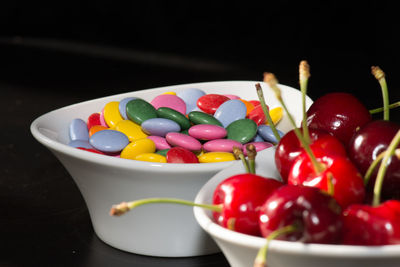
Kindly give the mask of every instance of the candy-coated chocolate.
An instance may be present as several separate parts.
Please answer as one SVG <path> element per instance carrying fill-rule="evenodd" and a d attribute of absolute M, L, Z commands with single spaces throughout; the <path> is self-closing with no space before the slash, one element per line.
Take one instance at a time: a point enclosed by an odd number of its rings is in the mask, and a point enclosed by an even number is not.
<path fill-rule="evenodd" d="M 129 159 L 133 159 L 133 160 L 139 155 L 145 153 L 154 153 L 156 150 L 155 144 L 152 140 L 147 138 L 142 138 L 144 139 L 139 139 L 132 142 L 125 147 L 120 154 L 121 158 Z"/>
<path fill-rule="evenodd" d="M 177 95 L 176 92 L 170 91 L 162 93 L 163 94 L 176 95 Z"/>
<path fill-rule="evenodd" d="M 128 119 L 126 112 L 126 104 L 130 101 L 136 99 L 136 97 L 127 97 L 123 99 L 119 102 L 119 111 L 121 116 L 126 120 Z"/>
<path fill-rule="evenodd" d="M 242 99 L 238 99 L 241 101 L 245 104 L 246 108 L 246 116 L 253 110 L 255 106 L 250 102 L 246 100 Z"/>
<path fill-rule="evenodd" d="M 159 154 L 166 157 L 166 155 L 169 150 L 170 149 L 164 149 L 160 150 L 157 150 L 155 153 Z"/>
<path fill-rule="evenodd" d="M 177 96 L 179 96 L 186 104 L 186 113 L 188 113 L 192 111 L 197 108 L 197 100 L 202 96 L 206 94 L 203 90 L 195 88 L 187 88 L 177 92 Z"/>
<path fill-rule="evenodd" d="M 152 118 L 143 122 L 141 126 L 143 131 L 149 135 L 153 135 L 160 136 L 164 137 L 167 133 L 172 132 L 179 132 L 181 129 L 179 125 L 179 124 L 172 120 L 163 118 Z"/>
<path fill-rule="evenodd" d="M 167 163 L 166 157 L 162 155 L 155 153 L 144 153 L 137 155 L 135 158 L 135 160 L 151 162 L 166 163 Z"/>
<path fill-rule="evenodd" d="M 201 109 L 200 110 L 208 114 L 212 114 L 213 115 L 220 105 L 225 102 L 231 99 L 226 96 L 218 94 L 207 94 L 205 95 L 200 97 L 197 102 L 197 106 Z"/>
<path fill-rule="evenodd" d="M 224 138 L 227 134 L 227 132 L 225 128 L 221 126 L 209 124 L 200 124 L 190 127 L 188 131 L 189 135 L 197 139 L 202 140 L 208 140 L 219 139 Z"/>
<path fill-rule="evenodd" d="M 235 140 L 243 144 L 248 142 L 254 138 L 257 133 L 257 125 L 253 120 L 249 119 L 240 119 L 242 120 L 237 120 L 231 123 L 226 129 L 228 133 L 227 135 L 227 139 L 230 139 Z"/>
<path fill-rule="evenodd" d="M 119 110 L 119 102 L 115 101 L 111 101 L 104 106 L 104 110 L 103 115 L 104 113 L 104 119 L 106 123 L 110 128 L 114 128 L 115 126 L 118 122 L 123 120 L 123 118 L 120 113 Z"/>
<path fill-rule="evenodd" d="M 254 145 L 257 152 L 261 151 L 270 147 L 273 147 L 273 144 L 269 142 L 250 142 L 244 145 L 243 144 L 243 149 L 242 149 L 245 156 L 247 156 L 247 148 L 246 150 L 247 145 L 253 144 Z"/>
<path fill-rule="evenodd" d="M 95 125 L 89 129 L 89 137 L 90 137 L 97 132 L 103 130 L 109 129 L 109 128 L 102 125 Z"/>
<path fill-rule="evenodd" d="M 168 143 L 172 146 L 179 146 L 187 149 L 192 151 L 196 151 L 201 150 L 202 146 L 200 142 L 196 139 L 195 138 L 190 136 L 191 135 L 187 135 L 180 133 L 175 132 L 171 132 L 166 135 L 166 139 Z"/>
<path fill-rule="evenodd" d="M 224 94 L 224 96 L 225 96 L 232 100 L 233 99 L 240 99 L 240 97 L 236 95 L 228 94 Z"/>
<path fill-rule="evenodd" d="M 251 105 L 252 103 L 255 108 L 257 106 L 260 105 L 260 101 L 258 100 L 248 100 L 249 103 L 250 101 Z"/>
<path fill-rule="evenodd" d="M 157 109 L 157 113 L 158 117 L 163 118 L 169 119 L 174 121 L 179 124 L 181 129 L 183 130 L 188 129 L 191 125 L 191 124 L 188 118 L 180 112 L 177 111 L 168 107 L 161 107 Z"/>
<path fill-rule="evenodd" d="M 198 124 L 211 124 L 215 125 L 222 126 L 222 123 L 219 121 L 212 115 L 199 111 L 193 111 L 188 114 L 189 121 L 190 120 L 193 124 L 197 125 Z"/>
<path fill-rule="evenodd" d="M 94 153 L 105 155 L 104 153 L 93 148 L 88 148 L 80 147 L 76 147 L 79 149 Z"/>
<path fill-rule="evenodd" d="M 155 144 L 157 150 L 161 150 L 170 149 L 171 147 L 171 146 L 166 140 L 166 138 L 160 136 L 156 136 L 152 135 L 147 137 L 147 138 L 151 139 Z"/>
<path fill-rule="evenodd" d="M 97 125 L 101 125 L 100 118 L 100 113 L 94 113 L 90 115 L 87 120 L 87 128 L 90 129 L 94 126 Z"/>
<path fill-rule="evenodd" d="M 186 103 L 179 97 L 175 95 L 167 94 L 163 94 L 157 96 L 150 102 L 156 110 L 157 109 L 161 107 L 168 107 L 177 111 L 183 114 L 186 114 Z"/>
<path fill-rule="evenodd" d="M 196 155 L 191 151 L 182 147 L 172 147 L 166 154 L 166 158 L 168 163 L 199 163 L 199 161 Z"/>
<path fill-rule="evenodd" d="M 268 125 L 259 125 L 258 128 L 257 132 L 265 141 L 273 143 L 278 143 L 277 139 L 276 139 L 270 126 Z M 284 134 L 284 133 L 277 129 L 279 135 L 281 138 Z"/>
<path fill-rule="evenodd" d="M 148 135 L 142 131 L 142 130 L 141 126 L 134 122 L 130 120 L 122 120 L 118 122 L 115 127 L 115 130 L 122 132 L 128 137 L 131 142 L 138 139 L 146 138 Z"/>
<path fill-rule="evenodd" d="M 229 100 L 221 104 L 215 112 L 214 115 L 215 118 L 222 123 L 223 127 L 226 127 L 231 123 L 235 121 L 240 119 L 244 119 L 246 116 L 247 110 L 246 106 L 242 101 L 237 99 L 232 99 L 234 100 Z"/>
<path fill-rule="evenodd" d="M 128 118 L 134 122 L 140 125 L 145 121 L 152 118 L 157 118 L 157 116 L 156 109 L 151 104 L 146 101 L 142 99 L 137 98 L 128 102 L 126 105 L 126 113 Z"/>
<path fill-rule="evenodd" d="M 253 142 L 264 142 L 265 141 L 259 134 L 255 134 L 257 135 L 250 141 Z"/>
<path fill-rule="evenodd" d="M 73 140 L 69 142 L 68 145 L 75 148 L 81 147 L 83 148 L 92 149 L 93 147 L 89 142 L 88 140 Z"/>
<path fill-rule="evenodd" d="M 274 125 L 275 125 L 282 119 L 283 115 L 283 108 L 281 107 L 275 107 L 277 108 L 270 109 L 269 112 L 271 119 Z M 268 121 L 266 121 L 266 124 L 268 124 Z"/>
<path fill-rule="evenodd" d="M 84 120 L 78 118 L 71 120 L 69 127 L 69 136 L 71 141 L 76 140 L 84 140 L 88 141 L 89 139 L 89 134 L 87 124 Z"/>
<path fill-rule="evenodd" d="M 109 127 L 106 122 L 104 116 L 104 108 L 103 108 L 100 113 L 100 122 L 102 126 Z"/>
<path fill-rule="evenodd" d="M 233 154 L 228 152 L 208 152 L 198 156 L 198 158 L 200 163 L 213 163 L 218 162 L 231 161 L 235 160 L 235 158 Z"/>
<path fill-rule="evenodd" d="M 232 152 L 234 146 L 240 148 L 238 149 L 242 149 L 242 144 L 239 142 L 234 140 L 228 139 L 215 139 L 217 140 L 212 140 L 205 143 L 203 145 L 204 150 L 211 152 Z"/>
<path fill-rule="evenodd" d="M 104 130 L 97 132 L 91 136 L 89 141 L 92 146 L 96 149 L 103 152 L 108 153 L 117 153 L 121 151 L 123 149 L 129 144 L 129 140 L 127 136 L 123 133 L 115 130 Z"/>
<path fill-rule="evenodd" d="M 256 122 L 257 125 L 260 125 L 265 124 L 266 120 L 266 118 L 263 110 L 261 105 L 257 105 L 259 106 L 255 106 L 253 110 L 249 113 L 247 117 L 252 120 Z"/>

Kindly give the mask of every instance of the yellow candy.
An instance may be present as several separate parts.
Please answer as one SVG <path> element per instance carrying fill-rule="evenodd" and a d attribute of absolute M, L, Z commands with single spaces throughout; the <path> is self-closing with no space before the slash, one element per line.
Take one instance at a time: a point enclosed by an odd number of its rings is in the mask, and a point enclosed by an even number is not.
<path fill-rule="evenodd" d="M 172 91 L 167 92 L 161 93 L 164 94 L 176 95 L 176 93 Z"/>
<path fill-rule="evenodd" d="M 283 108 L 281 107 L 275 107 L 277 108 L 270 109 L 269 113 L 273 123 L 274 123 L 275 126 L 282 118 L 283 116 Z M 268 121 L 266 121 L 266 124 L 268 124 Z"/>
<path fill-rule="evenodd" d="M 155 144 L 152 140 L 147 138 L 142 138 L 144 139 L 139 139 L 132 142 L 125 147 L 122 151 L 120 156 L 121 158 L 132 159 L 134 160 L 138 155 L 145 153 L 154 153 L 156 150 Z"/>
<path fill-rule="evenodd" d="M 140 154 L 135 157 L 135 160 L 143 161 L 154 162 L 165 163 L 167 162 L 166 157 L 163 156 L 159 154 L 155 153 L 142 153 L 144 154 Z"/>
<path fill-rule="evenodd" d="M 128 137 L 131 142 L 136 140 L 146 138 L 148 135 L 143 132 L 140 125 L 137 124 L 132 121 L 128 120 L 122 120 L 117 123 L 114 129 L 123 133 Z"/>
<path fill-rule="evenodd" d="M 228 152 L 208 152 L 198 156 L 198 158 L 200 163 L 207 163 L 220 162 L 236 160 L 233 154 Z"/>
<path fill-rule="evenodd" d="M 104 119 L 108 126 L 112 129 L 114 129 L 116 124 L 120 121 L 123 120 L 124 120 L 119 111 L 119 102 L 115 101 L 114 101 L 107 103 L 104 108 Z"/>

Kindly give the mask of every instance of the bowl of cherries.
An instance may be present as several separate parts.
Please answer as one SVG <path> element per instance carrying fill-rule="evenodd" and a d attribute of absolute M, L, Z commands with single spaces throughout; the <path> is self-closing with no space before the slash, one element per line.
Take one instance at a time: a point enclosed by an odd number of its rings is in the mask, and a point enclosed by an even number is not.
<path fill-rule="evenodd" d="M 205 184 L 196 197 L 195 203 L 219 206 L 219 211 L 195 206 L 194 211 L 197 222 L 218 244 L 231 266 L 364 266 L 400 266 L 400 168 L 399 161 L 400 125 L 390 121 L 387 87 L 383 70 L 373 66 L 372 72 L 381 85 L 385 107 L 372 111 L 368 110 L 357 98 L 347 93 L 331 93 L 315 100 L 308 110 L 304 110 L 305 116 L 301 126 L 297 126 L 282 137 L 277 145 L 258 154 L 252 165 L 256 167 L 249 171 L 245 162 L 239 162 L 219 172 Z M 305 93 L 309 74 L 308 62 L 302 61 L 300 65 L 300 88 Z M 279 89 L 273 74 L 267 74 L 263 77 L 276 92 L 279 100 Z M 372 120 L 371 112 L 383 110 L 383 120 Z"/>

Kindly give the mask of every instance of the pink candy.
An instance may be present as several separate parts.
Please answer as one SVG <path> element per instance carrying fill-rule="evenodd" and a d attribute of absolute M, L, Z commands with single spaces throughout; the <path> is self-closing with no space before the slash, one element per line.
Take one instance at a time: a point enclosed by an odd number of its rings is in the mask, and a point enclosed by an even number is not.
<path fill-rule="evenodd" d="M 222 127 L 217 125 L 207 124 L 199 124 L 191 127 L 188 132 L 190 136 L 191 136 L 197 139 L 204 140 L 211 140 L 224 138 L 227 134 L 227 133 L 226 129 Z"/>
<path fill-rule="evenodd" d="M 235 146 L 241 149 L 243 145 L 239 142 L 234 140 L 228 139 L 215 139 L 217 140 L 212 140 L 205 143 L 204 143 L 203 147 L 206 151 L 213 152 L 231 152 L 233 151 L 233 147 Z"/>
<path fill-rule="evenodd" d="M 175 110 L 183 114 L 186 114 L 186 103 L 179 97 L 175 95 L 166 94 L 162 94 L 155 97 L 151 102 L 155 109 L 157 109 L 160 107 L 167 107 Z"/>
<path fill-rule="evenodd" d="M 166 138 L 167 142 L 173 146 L 179 146 L 187 149 L 191 151 L 200 151 L 202 147 L 202 145 L 198 140 L 191 136 L 185 134 L 173 132 L 171 132 L 166 135 Z"/>

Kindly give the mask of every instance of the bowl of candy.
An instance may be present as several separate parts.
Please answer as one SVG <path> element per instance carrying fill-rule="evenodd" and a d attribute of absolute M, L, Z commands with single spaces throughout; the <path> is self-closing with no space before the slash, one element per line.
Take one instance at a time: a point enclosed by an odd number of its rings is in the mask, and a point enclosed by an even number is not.
<path fill-rule="evenodd" d="M 261 151 L 257 156 L 238 161 L 216 174 L 204 185 L 195 198 L 194 214 L 198 223 L 216 242 L 226 257 L 231 266 L 268 266 L 272 267 L 301 266 L 313 267 L 322 266 L 400 266 L 400 161 L 399 157 L 400 125 L 389 120 L 388 101 L 383 108 L 383 120 L 373 118 L 370 111 L 354 96 L 345 92 L 333 92 L 316 99 L 304 114 L 304 120 L 279 138 L 276 146 Z M 379 80 L 383 94 L 388 94 L 383 72 L 377 67 L 372 67 L 372 74 Z M 275 90 L 280 90 L 273 75 L 269 73 L 268 84 Z M 306 83 L 300 81 L 302 92 Z"/>
<path fill-rule="evenodd" d="M 72 105 L 52 111 L 37 118 L 31 123 L 31 131 L 35 139 L 49 149 L 67 170 L 78 187 L 86 203 L 96 235 L 107 244 L 125 251 L 144 255 L 174 257 L 206 255 L 219 251 L 218 247 L 196 222 L 191 209 L 171 205 L 155 204 L 147 208 L 137 208 L 134 213 L 118 218 L 109 215 L 109 208 L 114 204 L 127 200 L 145 198 L 153 196 L 182 198 L 193 200 L 200 189 L 213 175 L 234 163 L 236 159 L 232 152 L 232 146 L 243 148 L 247 143 L 253 143 L 260 152 L 272 146 L 275 142 L 268 123 L 276 124 L 280 136 L 292 128 L 273 92 L 267 84 L 254 81 L 223 81 L 176 85 L 137 91 L 105 97 Z M 295 118 L 297 124 L 302 120 L 300 90 L 282 85 L 282 95 Z M 260 104 L 260 91 L 264 100 L 266 105 Z M 267 119 L 262 111 L 269 109 Z M 307 104 L 312 101 L 307 97 Z"/>

